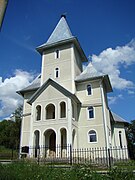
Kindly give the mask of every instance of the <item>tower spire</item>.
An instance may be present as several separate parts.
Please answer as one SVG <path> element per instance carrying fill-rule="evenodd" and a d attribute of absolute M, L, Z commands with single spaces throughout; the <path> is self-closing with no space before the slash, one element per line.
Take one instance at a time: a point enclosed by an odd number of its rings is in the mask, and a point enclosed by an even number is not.
<path fill-rule="evenodd" d="M 46 43 L 47 44 L 55 43 L 63 40 L 69 39 L 73 37 L 69 27 L 66 20 L 66 16 L 67 15 L 63 14 L 62 13 L 61 18 L 56 26 L 54 30 L 50 36 Z"/>

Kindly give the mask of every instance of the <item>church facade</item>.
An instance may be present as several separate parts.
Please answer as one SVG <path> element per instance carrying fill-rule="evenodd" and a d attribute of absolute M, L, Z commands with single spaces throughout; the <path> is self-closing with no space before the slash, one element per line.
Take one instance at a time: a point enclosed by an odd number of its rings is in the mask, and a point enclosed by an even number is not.
<path fill-rule="evenodd" d="M 121 148 L 127 145 L 124 125 L 125 121 L 120 117 L 109 110 L 107 96 L 108 93 L 112 92 L 112 86 L 108 75 L 97 72 L 91 63 L 90 63 L 83 72 L 82 64 L 88 61 L 86 56 L 77 38 L 73 36 L 67 23 L 65 16 L 62 16 L 51 35 L 45 44 L 37 47 L 37 51 L 41 54 L 42 60 L 41 74 L 27 87 L 17 92 L 22 95 L 24 99 L 23 116 L 22 121 L 20 147 L 30 147 L 28 152 L 30 156 L 34 155 L 33 147 L 48 147 L 51 153 L 56 151 L 56 146 L 58 145 L 63 146 L 69 144 L 74 148 L 84 148 L 107 147 L 118 146 Z"/>

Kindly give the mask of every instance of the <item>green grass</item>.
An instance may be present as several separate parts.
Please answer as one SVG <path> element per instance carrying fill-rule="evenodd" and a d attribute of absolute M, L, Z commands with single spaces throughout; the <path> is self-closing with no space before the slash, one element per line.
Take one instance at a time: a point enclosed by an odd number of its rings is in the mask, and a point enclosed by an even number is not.
<path fill-rule="evenodd" d="M 0 164 L 0 180 L 122 180 L 134 180 L 135 178 L 135 177 L 132 172 L 133 171 L 127 171 L 117 167 L 114 168 L 106 174 L 101 174 L 97 172 L 96 171 L 96 170 L 89 165 L 81 165 L 75 166 L 71 168 L 58 168 L 50 167 L 43 165 L 38 165 L 37 163 L 23 162 L 16 162 L 16 163 L 4 165 Z"/>
<path fill-rule="evenodd" d="M 124 170 L 128 170 L 126 171 L 130 170 L 128 171 L 132 170 L 131 171 L 135 170 L 135 161 L 131 160 L 133 161 L 122 162 L 118 162 L 114 164 L 114 168 L 118 168 Z"/>

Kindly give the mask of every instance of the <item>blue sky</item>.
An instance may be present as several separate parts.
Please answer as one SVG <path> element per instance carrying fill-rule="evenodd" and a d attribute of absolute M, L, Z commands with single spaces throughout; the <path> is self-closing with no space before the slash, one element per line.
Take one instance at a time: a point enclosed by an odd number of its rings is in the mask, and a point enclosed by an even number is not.
<path fill-rule="evenodd" d="M 22 99 L 14 92 L 28 85 L 36 75 L 40 73 L 41 67 L 41 56 L 36 52 L 35 48 L 46 41 L 59 20 L 62 13 L 66 13 L 67 21 L 74 36 L 77 36 L 84 51 L 87 57 L 90 57 L 90 60 L 95 68 L 99 71 L 109 74 L 113 87 L 113 93 L 108 94 L 109 103 L 110 109 L 128 121 L 135 119 L 135 42 L 135 0 L 87 0 L 83 1 L 79 0 L 22 0 L 24 1 L 9 0 L 9 2 L 0 34 L 0 119 L 9 116 L 22 101 Z"/>

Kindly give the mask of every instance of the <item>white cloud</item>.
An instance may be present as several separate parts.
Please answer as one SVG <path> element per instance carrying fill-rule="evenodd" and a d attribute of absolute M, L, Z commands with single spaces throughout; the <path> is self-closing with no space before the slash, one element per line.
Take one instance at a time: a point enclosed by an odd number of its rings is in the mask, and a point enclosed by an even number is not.
<path fill-rule="evenodd" d="M 129 90 L 128 89 L 128 94 L 133 95 L 135 94 L 135 91 Z"/>
<path fill-rule="evenodd" d="M 115 49 L 109 48 L 100 53 L 97 57 L 97 55 L 92 55 L 91 60 L 92 58 L 92 64 L 96 69 L 98 71 L 104 74 L 108 74 L 111 80 L 111 85 L 112 83 L 113 88 L 120 89 L 118 90 L 134 88 L 134 86 L 135 86 L 133 82 L 127 79 L 121 77 L 121 73 L 120 69 L 123 68 L 124 68 L 125 72 L 128 70 L 126 68 L 134 63 L 135 63 L 135 40 L 134 38 L 131 42 L 126 45 L 121 47 L 119 46 L 118 45 Z"/>
<path fill-rule="evenodd" d="M 33 74 L 25 71 L 20 70 L 16 70 L 13 76 L 5 79 L 6 80 L 2 81 L 2 77 L 0 77 L 0 108 L 1 106 L 0 113 L 0 117 L 6 117 L 10 115 L 18 106 L 20 104 L 22 104 L 22 97 L 15 92 L 29 85 L 32 80 L 33 80 L 34 76 Z"/>
<path fill-rule="evenodd" d="M 117 95 L 119 96 L 109 96 L 108 98 L 109 102 L 108 100 L 109 105 L 116 104 L 119 99 L 123 99 L 123 98 L 122 94 Z"/>
<path fill-rule="evenodd" d="M 36 52 L 34 48 L 35 47 L 31 47 L 33 46 L 27 43 L 29 42 L 25 42 L 27 41 L 32 37 L 30 35 L 22 37 L 24 38 L 24 41 L 19 41 L 21 40 L 15 39 L 15 38 L 10 36 L 6 34 L 5 35 L 5 36 L 8 40 L 12 42 L 18 46 L 19 46 L 25 49 Z"/>

